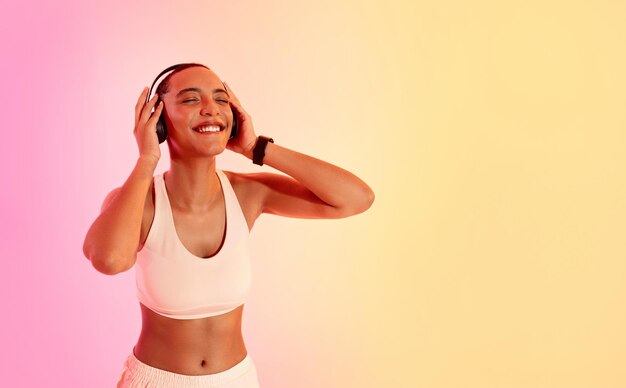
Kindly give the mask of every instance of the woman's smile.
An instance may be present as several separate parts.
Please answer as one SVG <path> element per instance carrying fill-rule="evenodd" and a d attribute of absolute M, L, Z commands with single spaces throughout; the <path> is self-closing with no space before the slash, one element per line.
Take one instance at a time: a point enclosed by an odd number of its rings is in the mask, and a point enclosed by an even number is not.
<path fill-rule="evenodd" d="M 214 134 L 222 132 L 225 128 L 215 125 L 212 125 L 208 126 L 203 126 L 195 128 L 194 129 L 195 132 L 202 134 Z"/>

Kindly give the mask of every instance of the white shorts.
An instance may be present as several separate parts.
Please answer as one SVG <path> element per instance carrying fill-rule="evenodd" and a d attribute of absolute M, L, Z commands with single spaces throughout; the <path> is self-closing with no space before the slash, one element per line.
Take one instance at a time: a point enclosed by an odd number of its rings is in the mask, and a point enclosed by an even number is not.
<path fill-rule="evenodd" d="M 201 388 L 207 387 L 232 388 L 259 388 L 258 380 L 255 366 L 249 354 L 240 362 L 229 369 L 215 374 L 194 376 L 179 374 L 163 370 L 153 367 L 141 362 L 134 356 L 134 352 L 131 352 L 124 365 L 123 371 L 117 384 L 117 388 Z"/>

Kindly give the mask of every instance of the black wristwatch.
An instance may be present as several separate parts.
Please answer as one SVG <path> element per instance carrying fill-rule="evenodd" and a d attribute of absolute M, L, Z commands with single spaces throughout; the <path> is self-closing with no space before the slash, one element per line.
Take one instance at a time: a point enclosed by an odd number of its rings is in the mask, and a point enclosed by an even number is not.
<path fill-rule="evenodd" d="M 257 141 L 253 150 L 253 163 L 262 166 L 263 164 L 263 159 L 265 155 L 265 152 L 268 142 L 274 143 L 274 140 L 272 138 L 264 136 L 258 136 Z"/>

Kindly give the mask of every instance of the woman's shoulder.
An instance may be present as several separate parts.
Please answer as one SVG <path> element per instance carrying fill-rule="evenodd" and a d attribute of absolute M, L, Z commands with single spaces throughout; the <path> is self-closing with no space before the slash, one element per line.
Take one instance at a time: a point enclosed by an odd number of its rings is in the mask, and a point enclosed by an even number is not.
<path fill-rule="evenodd" d="M 280 175 L 266 172 L 261 172 L 249 173 L 221 170 L 229 180 L 234 189 L 236 187 L 243 191 L 257 191 L 266 188 L 269 179 L 270 179 L 274 176 L 278 176 Z"/>
<path fill-rule="evenodd" d="M 221 170 L 228 179 L 231 185 L 236 192 L 246 191 L 250 190 L 256 181 L 252 173 L 245 173 L 225 170 Z"/>

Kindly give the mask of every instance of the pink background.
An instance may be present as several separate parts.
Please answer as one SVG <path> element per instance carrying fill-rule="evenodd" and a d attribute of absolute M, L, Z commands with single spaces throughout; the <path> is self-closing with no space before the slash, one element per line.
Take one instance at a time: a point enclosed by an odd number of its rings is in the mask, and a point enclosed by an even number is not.
<path fill-rule="evenodd" d="M 253 289 L 244 311 L 244 337 L 264 388 L 311 387 L 483 387 L 626 387 L 626 244 L 625 72 L 626 5 L 618 1 L 463 1 L 361 0 L 301 2 L 281 1 L 74 1 L 0 2 L 0 107 L 1 111 L 0 270 L 0 385 L 10 387 L 113 387 L 140 332 L 140 311 L 135 296 L 134 269 L 112 277 L 97 272 L 82 254 L 83 240 L 107 193 L 127 179 L 138 153 L 133 133 L 134 103 L 160 70 L 174 63 L 193 61 L 208 65 L 231 86 L 252 117 L 257 133 L 270 136 L 283 146 L 326 160 L 357 174 L 375 190 L 376 202 L 366 213 L 340 220 L 301 220 L 262 215 L 253 229 Z M 247 172 L 273 170 L 228 151 L 218 157 L 218 168 Z M 167 149 L 163 144 L 159 173 L 169 167 Z"/>

